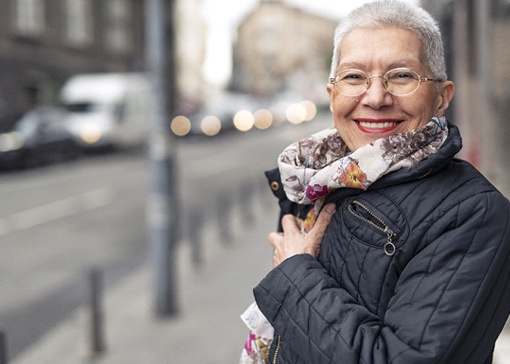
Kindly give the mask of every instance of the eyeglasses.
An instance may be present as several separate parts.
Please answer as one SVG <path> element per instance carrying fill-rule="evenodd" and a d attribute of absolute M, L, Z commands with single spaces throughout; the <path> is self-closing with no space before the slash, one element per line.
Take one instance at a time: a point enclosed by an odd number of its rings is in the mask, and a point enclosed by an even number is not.
<path fill-rule="evenodd" d="M 367 91 L 373 78 L 380 77 L 386 90 L 392 95 L 401 96 L 406 96 L 411 94 L 419 88 L 422 82 L 443 82 L 442 80 L 425 77 L 408 68 L 397 68 L 388 71 L 383 76 L 379 75 L 374 75 L 370 76 L 364 71 L 356 69 L 349 69 L 341 71 L 334 77 L 330 78 L 330 83 L 334 85 L 337 91 L 346 96 L 357 96 L 362 94 Z"/>

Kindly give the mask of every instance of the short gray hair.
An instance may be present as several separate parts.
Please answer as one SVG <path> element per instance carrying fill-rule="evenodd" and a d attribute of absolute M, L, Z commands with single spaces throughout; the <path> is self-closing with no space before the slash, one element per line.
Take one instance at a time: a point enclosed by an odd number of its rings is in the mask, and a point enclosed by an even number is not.
<path fill-rule="evenodd" d="M 334 42 L 334 49 L 331 67 L 330 77 L 335 77 L 340 60 L 340 47 L 345 36 L 357 28 L 371 28 L 375 29 L 392 28 L 397 28 L 409 30 L 415 33 L 421 41 L 423 45 L 423 61 L 426 67 L 432 72 L 432 77 L 443 80 L 447 80 L 443 40 L 437 23 L 433 17 L 426 11 L 420 7 L 408 4 L 401 1 L 391 0 L 381 0 L 365 4 L 354 10 L 344 19 L 339 23 L 335 31 Z"/>

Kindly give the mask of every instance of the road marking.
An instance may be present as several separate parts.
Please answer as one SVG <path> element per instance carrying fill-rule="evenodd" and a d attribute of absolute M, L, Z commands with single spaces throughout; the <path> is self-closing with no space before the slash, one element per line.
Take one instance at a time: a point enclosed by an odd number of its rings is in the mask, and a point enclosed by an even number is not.
<path fill-rule="evenodd" d="M 66 217 L 78 214 L 82 212 L 93 210 L 109 204 L 113 198 L 113 189 L 107 187 L 103 187 L 60 200 L 19 212 L 6 217 L 0 218 L 0 236 L 4 236 L 11 233 L 47 223 Z"/>

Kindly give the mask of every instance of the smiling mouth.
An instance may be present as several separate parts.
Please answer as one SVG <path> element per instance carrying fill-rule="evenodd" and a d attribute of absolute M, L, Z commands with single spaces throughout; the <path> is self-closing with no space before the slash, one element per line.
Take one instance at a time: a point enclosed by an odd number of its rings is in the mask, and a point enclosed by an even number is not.
<path fill-rule="evenodd" d="M 371 129 L 382 129 L 391 128 L 399 124 L 398 122 L 374 122 L 358 121 L 358 123 L 361 127 Z"/>
<path fill-rule="evenodd" d="M 359 119 L 355 120 L 355 121 L 361 131 L 368 133 L 384 133 L 393 131 L 401 122 L 401 120 L 397 120 L 393 119 L 389 120 L 388 119 L 384 120 L 378 119 L 379 120 Z"/>

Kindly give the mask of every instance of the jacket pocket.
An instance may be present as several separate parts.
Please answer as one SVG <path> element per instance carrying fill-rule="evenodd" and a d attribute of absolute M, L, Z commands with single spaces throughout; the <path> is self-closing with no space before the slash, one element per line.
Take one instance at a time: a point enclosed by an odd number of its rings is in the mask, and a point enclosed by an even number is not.
<path fill-rule="evenodd" d="M 393 256 L 405 240 L 408 234 L 407 224 L 399 207 L 391 201 L 385 198 L 384 200 L 378 199 L 378 202 L 383 202 L 376 206 L 366 199 L 359 196 L 348 202 L 343 217 L 344 223 L 348 230 L 356 239 L 362 243 L 381 250 L 388 256 Z"/>

